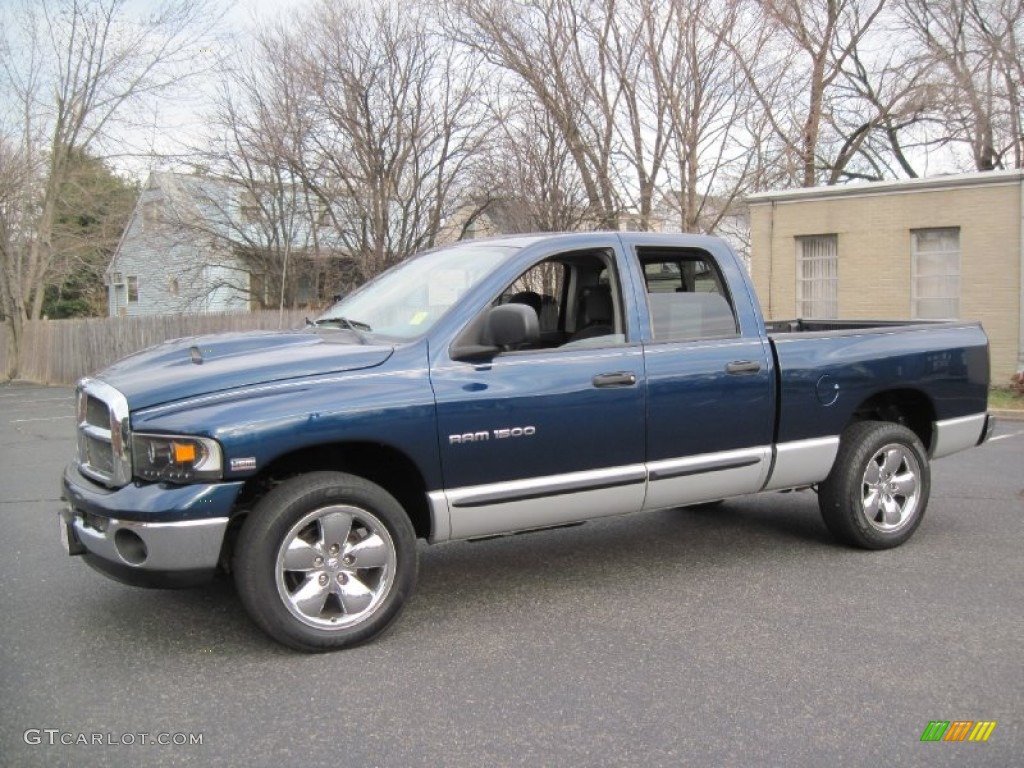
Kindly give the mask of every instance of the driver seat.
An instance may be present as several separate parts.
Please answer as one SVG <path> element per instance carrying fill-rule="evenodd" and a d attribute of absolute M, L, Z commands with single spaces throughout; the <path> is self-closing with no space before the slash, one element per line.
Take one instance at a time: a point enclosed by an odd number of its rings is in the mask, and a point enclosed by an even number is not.
<path fill-rule="evenodd" d="M 606 286 L 591 286 L 583 290 L 580 299 L 580 317 L 582 321 L 582 327 L 571 336 L 570 341 L 575 341 L 614 334 L 613 320 L 614 314 L 610 288 Z"/>

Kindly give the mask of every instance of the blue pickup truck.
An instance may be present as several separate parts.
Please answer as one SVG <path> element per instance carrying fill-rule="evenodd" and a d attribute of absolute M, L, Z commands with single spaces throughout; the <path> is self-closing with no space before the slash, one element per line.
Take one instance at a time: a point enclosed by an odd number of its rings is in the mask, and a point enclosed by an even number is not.
<path fill-rule="evenodd" d="M 988 340 L 977 322 L 885 323 L 854 321 L 765 322 L 746 272 L 730 248 L 717 238 L 683 235 L 590 233 L 515 237 L 459 243 L 411 258 L 343 299 L 303 330 L 204 337 L 168 342 L 127 358 L 78 384 L 76 459 L 64 470 L 61 533 L 66 550 L 112 578 L 138 585 L 175 587 L 230 573 L 248 613 L 271 637 L 298 650 L 317 651 L 351 646 L 374 637 L 392 623 L 413 590 L 417 575 L 417 538 L 436 543 L 548 528 L 611 515 L 710 503 L 745 494 L 813 488 L 827 529 L 844 543 L 873 550 L 905 543 L 921 522 L 929 499 L 930 461 L 985 442 L 994 424 L 987 414 Z"/>

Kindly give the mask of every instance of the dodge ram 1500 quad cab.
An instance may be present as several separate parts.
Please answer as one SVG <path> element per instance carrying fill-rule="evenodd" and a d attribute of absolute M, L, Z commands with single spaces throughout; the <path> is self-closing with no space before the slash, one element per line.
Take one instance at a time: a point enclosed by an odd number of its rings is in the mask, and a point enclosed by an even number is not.
<path fill-rule="evenodd" d="M 374 637 L 393 622 L 417 581 L 417 538 L 435 543 L 552 527 L 610 515 L 683 506 L 754 493 L 814 487 L 826 527 L 843 543 L 871 549 L 895 547 L 911 538 L 929 503 L 930 461 L 984 442 L 993 427 L 987 412 L 988 340 L 977 322 L 764 321 L 750 281 L 735 254 L 718 238 L 681 235 L 590 233 L 463 242 L 410 258 L 343 299 L 305 329 L 288 332 L 235 334 L 174 341 L 140 352 L 79 383 L 77 394 L 78 457 L 64 470 L 61 533 L 67 550 L 116 580 L 149 586 L 189 585 L 228 571 L 253 621 L 284 645 L 312 651 L 346 647 Z"/>

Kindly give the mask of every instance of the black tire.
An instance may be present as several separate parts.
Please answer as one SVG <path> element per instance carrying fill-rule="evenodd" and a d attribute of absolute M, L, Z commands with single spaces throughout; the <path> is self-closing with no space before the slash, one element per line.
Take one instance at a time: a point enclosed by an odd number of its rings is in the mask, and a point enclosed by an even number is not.
<path fill-rule="evenodd" d="M 698 512 L 703 511 L 712 511 L 717 509 L 725 503 L 725 499 L 718 499 L 704 502 L 700 502 L 689 504 L 679 508 L 679 509 L 687 511 L 694 511 Z"/>
<path fill-rule="evenodd" d="M 819 487 L 819 507 L 826 526 L 837 539 L 852 546 L 875 550 L 896 547 L 907 541 L 921 523 L 927 507 L 930 491 L 930 469 L 924 447 L 912 431 L 901 425 L 889 422 L 868 421 L 852 424 L 842 435 L 836 460 L 828 477 Z"/>
<path fill-rule="evenodd" d="M 242 527 L 234 553 L 233 567 L 237 591 L 249 615 L 270 637 L 296 650 L 315 652 L 352 647 L 376 637 L 394 621 L 415 587 L 418 565 L 415 534 L 409 518 L 396 500 L 384 489 L 360 477 L 338 472 L 314 472 L 285 481 L 261 499 Z"/>

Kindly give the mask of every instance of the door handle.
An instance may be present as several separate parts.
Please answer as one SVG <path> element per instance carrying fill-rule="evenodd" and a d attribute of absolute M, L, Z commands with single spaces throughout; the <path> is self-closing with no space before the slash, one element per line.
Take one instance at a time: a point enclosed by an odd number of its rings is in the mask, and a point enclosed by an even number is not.
<path fill-rule="evenodd" d="M 758 373 L 761 369 L 760 363 L 753 361 L 735 361 L 726 365 L 725 369 L 728 374 L 741 375 Z"/>
<path fill-rule="evenodd" d="M 593 379 L 593 385 L 598 388 L 623 387 L 634 386 L 637 381 L 636 373 L 626 371 L 624 372 L 615 372 L 595 375 Z"/>

